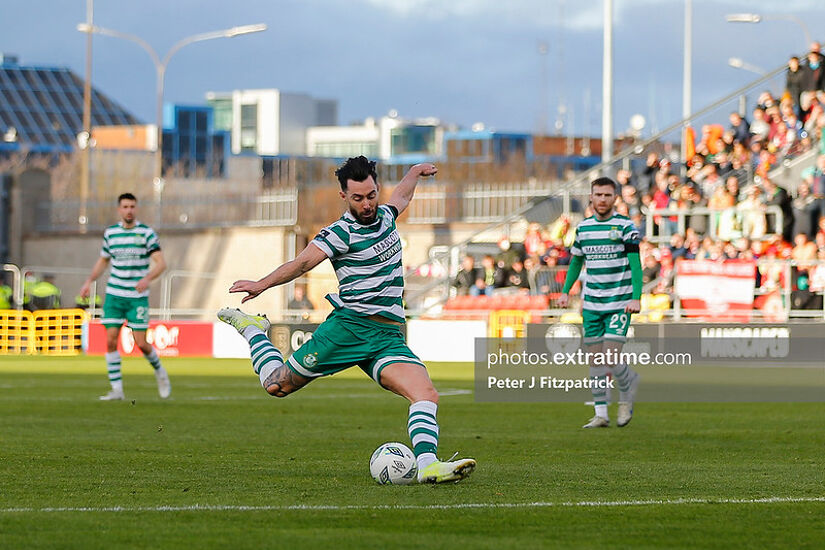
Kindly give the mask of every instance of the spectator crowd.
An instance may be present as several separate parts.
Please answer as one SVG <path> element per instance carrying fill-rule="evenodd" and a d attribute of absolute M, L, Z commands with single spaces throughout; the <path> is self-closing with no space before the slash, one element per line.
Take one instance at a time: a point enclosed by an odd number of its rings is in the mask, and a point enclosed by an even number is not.
<path fill-rule="evenodd" d="M 785 90 L 780 98 L 767 91 L 760 94 L 749 118 L 738 112 L 730 113 L 727 123 L 703 125 L 699 137 L 689 130 L 685 136 L 688 154 L 685 166 L 675 166 L 669 157 L 650 152 L 641 170 L 619 170 L 615 178 L 620 187 L 615 211 L 630 218 L 644 237 L 640 247 L 645 292 L 672 294 L 676 263 L 681 259 L 697 259 L 714 261 L 764 259 L 795 261 L 790 271 L 784 262 L 760 262 L 755 277 L 760 294 L 791 286 L 794 309 L 821 309 L 825 280 L 825 124 L 825 59 L 817 42 L 803 60 L 792 56 L 788 63 Z M 461 269 L 453 282 L 458 294 L 489 295 L 495 291 L 555 295 L 561 291 L 576 229 L 564 214 L 547 227 L 535 222 L 529 225 L 523 243 L 511 243 L 506 238 L 499 241 L 499 254 L 464 258 Z M 814 149 L 816 159 L 804 170 L 794 189 L 786 189 L 771 180 L 770 171 L 779 163 Z M 587 208 L 585 218 L 593 213 Z"/>

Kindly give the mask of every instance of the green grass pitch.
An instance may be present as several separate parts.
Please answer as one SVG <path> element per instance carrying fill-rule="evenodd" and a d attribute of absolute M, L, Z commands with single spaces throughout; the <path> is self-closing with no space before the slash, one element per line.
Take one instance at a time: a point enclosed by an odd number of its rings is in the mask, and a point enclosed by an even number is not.
<path fill-rule="evenodd" d="M 639 403 L 633 422 L 625 429 L 581 430 L 593 409 L 578 403 L 474 403 L 471 366 L 432 365 L 431 374 L 443 395 L 439 409 L 441 454 L 448 458 L 455 450 L 478 459 L 478 468 L 468 480 L 452 485 L 391 487 L 375 485 L 368 472 L 368 457 L 380 443 L 395 440 L 407 442 L 405 401 L 382 390 L 357 370 L 316 382 L 285 400 L 267 397 L 245 360 L 164 359 L 174 386 L 171 400 L 159 400 L 150 367 L 141 359 L 124 359 L 125 402 L 98 402 L 97 397 L 108 389 L 103 358 L 0 358 L 0 548 L 407 548 L 448 549 L 566 547 L 709 547 L 821 547 L 825 529 L 825 403 Z"/>

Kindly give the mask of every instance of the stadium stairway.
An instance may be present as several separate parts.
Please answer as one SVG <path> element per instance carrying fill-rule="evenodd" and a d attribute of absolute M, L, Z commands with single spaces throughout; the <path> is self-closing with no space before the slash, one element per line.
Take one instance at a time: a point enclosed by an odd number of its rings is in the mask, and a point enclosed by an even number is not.
<path fill-rule="evenodd" d="M 815 147 L 793 158 L 780 162 L 778 166 L 769 172 L 770 179 L 785 189 L 790 193 L 795 195 L 797 186 L 802 180 L 802 174 L 804 170 L 815 166 L 819 148 Z"/>

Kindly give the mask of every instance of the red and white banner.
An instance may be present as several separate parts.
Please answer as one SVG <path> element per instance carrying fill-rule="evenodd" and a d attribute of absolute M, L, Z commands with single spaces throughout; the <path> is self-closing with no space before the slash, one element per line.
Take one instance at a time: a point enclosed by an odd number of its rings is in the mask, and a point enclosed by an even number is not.
<path fill-rule="evenodd" d="M 213 356 L 213 323 L 203 322 L 171 321 L 151 321 L 147 334 L 147 341 L 155 347 L 160 356 Z M 88 329 L 88 345 L 86 353 L 90 355 L 103 355 L 106 351 L 106 329 L 100 322 L 96 321 L 89 324 Z M 132 332 L 128 327 L 124 326 L 121 330 L 118 345 L 118 349 L 122 355 L 138 356 L 142 354 L 135 344 Z"/>
<path fill-rule="evenodd" d="M 677 274 L 675 282 L 675 292 L 681 300 L 681 307 L 685 310 L 688 317 L 698 317 L 706 320 L 723 321 L 750 321 L 754 298 L 756 264 L 752 261 L 727 261 L 723 262 L 684 260 L 677 264 Z"/>

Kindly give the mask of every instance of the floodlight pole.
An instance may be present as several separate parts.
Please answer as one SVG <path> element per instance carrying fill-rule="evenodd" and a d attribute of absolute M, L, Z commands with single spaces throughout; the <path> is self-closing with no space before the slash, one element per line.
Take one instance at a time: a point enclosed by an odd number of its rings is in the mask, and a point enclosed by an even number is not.
<path fill-rule="evenodd" d="M 88 202 L 90 189 L 91 159 L 90 149 L 91 145 L 91 90 L 92 68 L 92 33 L 87 33 L 86 40 L 86 59 L 84 89 L 84 95 L 82 129 L 83 137 L 78 144 L 81 148 L 81 172 L 80 209 L 78 219 L 80 231 L 85 233 L 88 227 Z M 87 0 L 86 13 L 86 23 L 89 27 L 93 27 L 94 0 Z"/>
<path fill-rule="evenodd" d="M 603 31 L 603 88 L 602 111 L 602 163 L 609 162 L 613 156 L 613 60 L 612 35 L 613 13 L 613 0 L 604 0 Z"/>
<path fill-rule="evenodd" d="M 683 83 L 683 94 L 682 119 L 685 120 L 682 132 L 680 158 L 681 156 L 681 166 L 680 171 L 682 176 L 686 175 L 688 159 L 686 158 L 687 154 L 687 131 L 690 125 L 689 119 L 692 113 L 692 4 L 692 0 L 685 0 L 684 10 Z"/>

